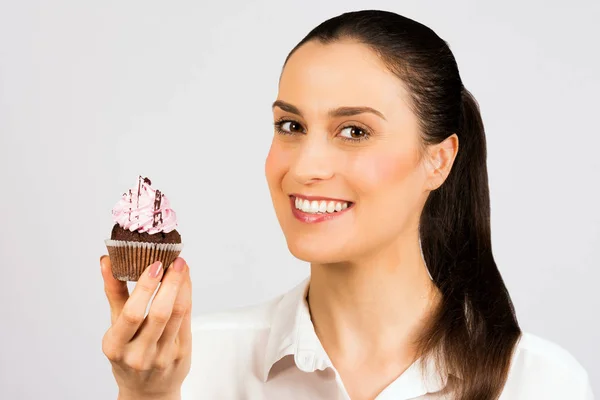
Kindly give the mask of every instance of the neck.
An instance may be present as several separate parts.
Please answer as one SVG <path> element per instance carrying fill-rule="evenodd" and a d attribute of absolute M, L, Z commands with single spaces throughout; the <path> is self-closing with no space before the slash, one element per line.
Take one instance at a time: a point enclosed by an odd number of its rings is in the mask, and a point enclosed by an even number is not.
<path fill-rule="evenodd" d="M 356 262 L 339 264 L 312 264 L 308 299 L 312 319 L 318 336 L 329 355 L 337 358 L 341 357 L 350 362 L 355 362 L 377 354 L 410 359 L 416 355 L 415 342 L 427 322 L 427 318 L 435 307 L 438 292 L 429 276 L 420 251 L 418 235 L 394 243 L 387 248 Z"/>

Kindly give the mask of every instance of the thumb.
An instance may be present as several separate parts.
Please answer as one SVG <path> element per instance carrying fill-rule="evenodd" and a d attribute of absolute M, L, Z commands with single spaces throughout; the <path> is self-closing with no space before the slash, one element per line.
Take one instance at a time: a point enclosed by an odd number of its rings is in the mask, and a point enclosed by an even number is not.
<path fill-rule="evenodd" d="M 113 324 L 121 313 L 122 310 L 129 297 L 129 293 L 126 282 L 118 280 L 112 275 L 112 268 L 109 256 L 103 255 L 100 259 L 101 271 L 104 282 L 104 288 L 111 310 L 111 324 Z"/>

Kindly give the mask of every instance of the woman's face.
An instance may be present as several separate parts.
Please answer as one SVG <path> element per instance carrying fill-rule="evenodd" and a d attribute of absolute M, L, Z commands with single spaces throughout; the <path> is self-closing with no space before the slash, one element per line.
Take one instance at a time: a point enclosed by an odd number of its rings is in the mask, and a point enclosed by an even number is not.
<path fill-rule="evenodd" d="M 282 72 L 277 100 L 273 108 L 275 133 L 265 167 L 269 188 L 276 213 L 291 252 L 296 258 L 315 263 L 351 262 L 392 248 L 405 233 L 418 227 L 418 218 L 427 194 L 425 172 L 419 150 L 420 142 L 418 120 L 409 107 L 408 93 L 399 79 L 391 73 L 367 47 L 359 43 L 341 42 L 325 45 L 309 41 L 293 54 Z"/>

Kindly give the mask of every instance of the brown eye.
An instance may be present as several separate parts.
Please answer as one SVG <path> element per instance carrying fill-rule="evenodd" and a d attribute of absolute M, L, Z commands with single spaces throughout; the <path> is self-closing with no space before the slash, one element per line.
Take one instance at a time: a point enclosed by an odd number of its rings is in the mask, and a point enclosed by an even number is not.
<path fill-rule="evenodd" d="M 341 136 L 348 139 L 360 139 L 366 136 L 366 132 L 362 129 L 355 126 L 351 126 L 344 128 L 340 133 Z"/>
<path fill-rule="evenodd" d="M 300 132 L 302 131 L 302 127 L 299 123 L 292 121 L 285 121 L 280 124 L 281 130 L 292 133 L 296 132 Z"/>

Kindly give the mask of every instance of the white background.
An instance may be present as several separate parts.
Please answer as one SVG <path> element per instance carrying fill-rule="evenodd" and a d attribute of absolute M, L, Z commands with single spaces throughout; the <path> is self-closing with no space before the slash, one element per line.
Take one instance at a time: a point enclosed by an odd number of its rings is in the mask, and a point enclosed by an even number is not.
<path fill-rule="evenodd" d="M 96 400 L 116 398 L 116 387 L 100 341 L 109 323 L 109 309 L 104 296 L 98 261 L 112 226 L 110 211 L 122 193 L 135 184 L 138 174 L 146 176 L 169 197 L 178 215 L 185 246 L 182 254 L 191 266 L 194 285 L 194 314 L 263 301 L 290 288 L 309 273 L 306 265 L 290 257 L 274 214 L 262 169 L 272 134 L 271 103 L 276 98 L 279 73 L 286 54 L 314 25 L 345 11 L 374 7 L 394 11 L 430 26 L 452 46 L 465 83 L 480 102 L 487 129 L 494 254 L 515 303 L 523 329 L 563 345 L 590 372 L 595 392 L 600 394 L 600 326 L 598 322 L 600 269 L 600 182 L 599 75 L 600 3 L 596 1 L 337 1 L 96 1 L 0 1 L 0 271 L 0 399 L 77 399 Z"/>

